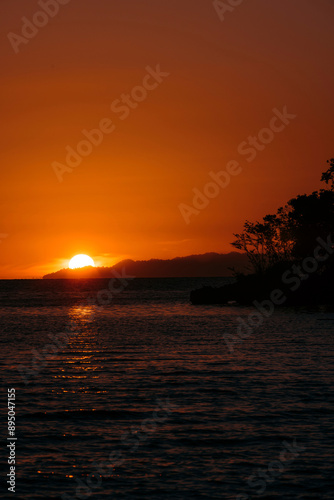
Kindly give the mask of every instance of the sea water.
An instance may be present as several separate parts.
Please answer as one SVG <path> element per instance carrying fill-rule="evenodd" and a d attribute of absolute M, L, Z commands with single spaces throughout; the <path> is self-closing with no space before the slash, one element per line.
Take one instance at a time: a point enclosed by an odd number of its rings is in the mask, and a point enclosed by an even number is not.
<path fill-rule="evenodd" d="M 334 314 L 324 310 L 279 308 L 257 328 L 230 348 L 226 342 L 227 335 L 235 335 L 240 319 L 246 320 L 255 310 L 251 307 L 193 306 L 188 299 L 190 291 L 203 285 L 219 286 L 227 281 L 223 278 L 185 279 L 134 279 L 102 307 L 95 302 L 97 294 L 108 287 L 108 280 L 22 280 L 0 282 L 0 317 L 2 365 L 2 414 L 7 421 L 7 389 L 15 388 L 16 484 L 15 494 L 5 490 L 4 498 L 53 500 L 58 498 L 177 499 L 334 499 L 334 484 L 333 432 Z M 7 462 L 6 429 L 3 425 L 4 483 L 10 466 Z"/>

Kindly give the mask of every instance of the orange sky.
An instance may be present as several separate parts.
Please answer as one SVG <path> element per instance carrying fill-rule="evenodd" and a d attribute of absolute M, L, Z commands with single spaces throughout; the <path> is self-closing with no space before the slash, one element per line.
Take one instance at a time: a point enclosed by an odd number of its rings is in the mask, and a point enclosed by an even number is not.
<path fill-rule="evenodd" d="M 169 258 L 210 251 L 230 252 L 234 232 L 240 231 L 246 218 L 252 220 L 274 211 L 294 195 L 319 189 L 321 172 L 326 169 L 326 160 L 334 156 L 332 131 L 334 74 L 332 69 L 334 46 L 333 18 L 334 6 L 330 0 L 245 0 L 221 21 L 211 1 L 191 0 L 71 0 L 59 6 L 59 11 L 29 40 L 17 44 L 15 53 L 12 33 L 22 36 L 23 16 L 30 20 L 42 9 L 36 0 L 2 0 L 1 5 L 1 74 L 2 124 L 1 171 L 0 278 L 38 277 L 68 265 L 68 260 L 77 253 L 89 254 L 100 265 L 111 265 L 123 258 Z M 192 205 L 194 187 L 202 190 L 210 180 L 209 172 L 223 170 L 231 159 L 238 161 L 242 169 L 209 203 L 186 223 L 179 209 L 180 204 Z M 60 183 L 52 167 L 53 161 L 65 164 L 66 146 L 74 148 L 85 138 L 81 131 L 95 129 L 104 118 L 112 120 L 115 130 L 104 137 L 72 172 L 64 173 Z M 297 115 L 250 163 L 238 150 L 239 145 L 269 125 L 275 107 L 282 111 L 286 104 L 289 113 Z M 153 67 L 170 74 L 135 107 L 125 119 L 110 109 L 113 102 L 142 84 L 148 66 Z M 153 77 L 147 77 L 150 87 L 154 86 Z M 45 17 L 36 17 L 43 24 Z"/>

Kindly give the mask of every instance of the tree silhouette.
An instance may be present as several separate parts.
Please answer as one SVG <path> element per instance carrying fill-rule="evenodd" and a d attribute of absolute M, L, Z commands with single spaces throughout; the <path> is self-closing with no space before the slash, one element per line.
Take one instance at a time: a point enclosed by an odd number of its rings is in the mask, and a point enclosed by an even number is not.
<path fill-rule="evenodd" d="M 330 166 L 328 170 L 322 174 L 321 181 L 324 181 L 326 184 L 331 183 L 331 187 L 330 188 L 333 192 L 334 188 L 334 158 L 331 159 L 326 162 L 331 165 Z"/>
<path fill-rule="evenodd" d="M 276 214 L 265 216 L 261 222 L 245 221 L 243 233 L 234 234 L 236 240 L 231 244 L 236 248 L 246 253 L 255 272 L 260 275 L 279 263 L 288 263 L 308 256 L 312 256 L 318 237 L 327 238 L 330 233 L 334 232 L 334 158 L 328 161 L 330 168 L 322 174 L 321 180 L 327 184 L 331 183 L 330 189 L 322 189 L 309 195 L 300 195 L 292 199 L 283 207 L 279 208 Z"/>

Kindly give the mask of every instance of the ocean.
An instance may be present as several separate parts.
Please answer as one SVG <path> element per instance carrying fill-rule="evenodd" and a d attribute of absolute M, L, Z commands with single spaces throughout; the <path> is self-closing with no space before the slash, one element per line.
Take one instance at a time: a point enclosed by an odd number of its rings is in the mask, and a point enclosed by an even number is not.
<path fill-rule="evenodd" d="M 326 309 L 280 308 L 236 340 L 236 333 L 256 310 L 252 307 L 227 306 L 193 306 L 189 300 L 190 291 L 203 285 L 218 286 L 227 282 L 227 278 L 185 278 L 181 279 L 137 279 L 110 284 L 109 280 L 28 280 L 0 281 L 2 414 L 7 421 L 7 389 L 16 389 L 11 412 L 15 414 L 15 440 L 4 430 L 2 445 L 6 456 L 3 471 L 4 498 L 27 499 L 159 499 L 221 499 L 246 500 L 256 498 L 276 500 L 334 499 L 334 399 L 333 390 L 334 368 L 334 313 Z M 8 480 L 10 451 L 7 441 L 15 448 L 15 494 L 8 490 Z"/>

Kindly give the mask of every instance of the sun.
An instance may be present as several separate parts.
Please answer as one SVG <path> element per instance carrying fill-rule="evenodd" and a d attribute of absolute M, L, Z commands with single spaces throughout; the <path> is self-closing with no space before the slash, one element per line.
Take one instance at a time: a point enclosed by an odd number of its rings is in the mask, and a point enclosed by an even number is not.
<path fill-rule="evenodd" d="M 80 268 L 88 266 L 91 266 L 96 267 L 92 258 L 84 254 L 78 254 L 71 259 L 69 263 L 69 268 L 72 269 Z"/>

